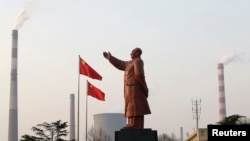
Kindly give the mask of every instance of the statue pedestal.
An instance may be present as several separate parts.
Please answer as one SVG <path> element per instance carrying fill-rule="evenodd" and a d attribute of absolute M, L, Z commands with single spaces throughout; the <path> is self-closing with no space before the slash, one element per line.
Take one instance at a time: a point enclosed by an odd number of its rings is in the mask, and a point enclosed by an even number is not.
<path fill-rule="evenodd" d="M 115 131 L 115 141 L 158 141 L 157 131 L 156 131 L 149 129 L 122 129 L 119 131 Z"/>

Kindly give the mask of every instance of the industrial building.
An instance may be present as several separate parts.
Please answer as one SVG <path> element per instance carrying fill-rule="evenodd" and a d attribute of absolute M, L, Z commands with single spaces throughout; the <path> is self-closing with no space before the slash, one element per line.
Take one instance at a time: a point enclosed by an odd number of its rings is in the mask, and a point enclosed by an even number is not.
<path fill-rule="evenodd" d="M 191 135 L 189 135 L 185 141 L 207 141 L 208 139 L 208 135 L 207 128 L 198 128 L 198 129 L 194 131 Z"/>

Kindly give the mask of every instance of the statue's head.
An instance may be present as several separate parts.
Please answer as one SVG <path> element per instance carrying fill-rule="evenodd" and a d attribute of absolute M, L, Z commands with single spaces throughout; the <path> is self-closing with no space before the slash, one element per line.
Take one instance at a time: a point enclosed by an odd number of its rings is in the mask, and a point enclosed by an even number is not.
<path fill-rule="evenodd" d="M 140 57 L 142 53 L 142 50 L 138 47 L 137 47 L 133 49 L 131 53 L 132 54 L 130 54 L 132 59 L 138 57 Z"/>

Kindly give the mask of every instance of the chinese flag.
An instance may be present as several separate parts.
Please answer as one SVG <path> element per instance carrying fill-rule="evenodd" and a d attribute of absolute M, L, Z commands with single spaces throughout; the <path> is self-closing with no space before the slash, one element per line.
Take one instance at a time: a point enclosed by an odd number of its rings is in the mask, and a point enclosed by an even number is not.
<path fill-rule="evenodd" d="M 80 68 L 79 72 L 80 74 L 85 75 L 93 79 L 102 80 L 102 76 L 99 74 L 90 66 L 79 56 L 79 70 Z"/>
<path fill-rule="evenodd" d="M 105 101 L 105 95 L 102 91 L 91 84 L 87 81 L 88 85 L 87 83 L 88 87 L 87 85 L 88 89 L 88 95 L 98 99 L 98 100 Z"/>

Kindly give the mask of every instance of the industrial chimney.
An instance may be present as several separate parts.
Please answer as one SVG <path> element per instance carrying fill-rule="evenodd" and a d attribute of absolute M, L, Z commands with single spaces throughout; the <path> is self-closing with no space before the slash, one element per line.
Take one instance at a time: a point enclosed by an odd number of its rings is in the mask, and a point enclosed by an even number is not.
<path fill-rule="evenodd" d="M 18 54 L 18 30 L 13 30 L 12 33 L 12 43 L 11 66 L 11 70 L 10 87 L 10 91 L 9 116 L 9 126 L 8 137 L 8 141 L 18 141 L 18 91 L 17 78 Z"/>
<path fill-rule="evenodd" d="M 219 63 L 218 66 L 218 76 L 219 92 L 219 121 L 222 121 L 226 116 L 226 105 L 225 94 L 224 79 L 224 68 L 223 63 Z"/>
<path fill-rule="evenodd" d="M 180 141 L 183 141 L 183 127 L 180 127 Z"/>
<path fill-rule="evenodd" d="M 70 141 L 75 141 L 76 140 L 75 135 L 75 99 L 74 94 L 70 94 Z"/>

